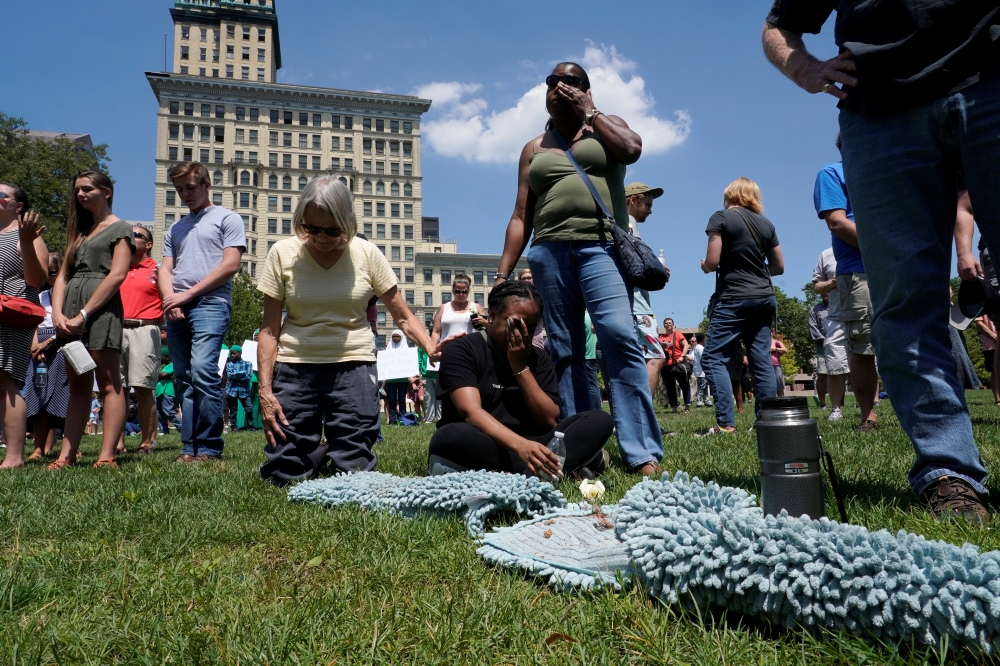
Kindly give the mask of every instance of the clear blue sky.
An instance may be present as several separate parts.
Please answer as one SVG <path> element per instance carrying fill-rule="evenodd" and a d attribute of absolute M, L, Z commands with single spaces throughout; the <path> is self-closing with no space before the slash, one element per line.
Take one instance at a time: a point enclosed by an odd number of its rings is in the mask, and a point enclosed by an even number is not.
<path fill-rule="evenodd" d="M 723 187 L 739 175 L 755 179 L 763 189 L 766 213 L 777 228 L 786 259 L 786 273 L 774 281 L 793 296 L 810 277 L 817 255 L 830 244 L 829 234 L 812 207 L 812 188 L 816 172 L 836 158 L 837 111 L 833 97 L 807 95 L 767 64 L 760 47 L 760 32 L 770 4 L 767 0 L 718 0 L 614 3 L 592 2 L 419 3 L 387 1 L 352 7 L 320 0 L 277 0 L 283 61 L 279 82 L 408 94 L 435 81 L 482 85 L 465 99 L 484 99 L 486 115 L 512 107 L 563 58 L 582 57 L 589 41 L 609 54 L 611 46 L 635 65 L 623 78 L 643 77 L 643 93 L 656 104 L 647 113 L 670 122 L 680 110 L 690 116 L 690 132 L 682 143 L 643 158 L 629 169 L 629 179 L 665 188 L 643 230 L 643 236 L 654 249 L 664 248 L 673 279 L 652 299 L 659 318 L 672 313 L 679 326 L 697 326 L 715 281 L 697 266 L 706 249 L 705 224 L 720 206 Z M 32 129 L 90 133 L 96 143 L 108 143 L 116 185 L 116 213 L 126 219 L 152 220 L 156 103 L 142 72 L 163 69 L 164 32 L 172 34 L 168 0 L 37 0 L 4 3 L 5 51 L 9 56 L 0 91 L 0 111 L 24 118 Z M 440 216 L 443 237 L 458 237 L 460 252 L 499 253 L 515 195 L 516 171 L 513 165 L 440 154 L 425 142 L 423 157 L 424 215 Z M 820 36 L 806 38 L 812 52 L 824 57 L 835 55 L 831 21 Z M 436 103 L 425 120 L 431 122 L 455 107 Z M 610 103 L 595 85 L 595 99 L 599 107 Z M 525 142 L 543 129 L 539 126 L 517 141 Z"/>

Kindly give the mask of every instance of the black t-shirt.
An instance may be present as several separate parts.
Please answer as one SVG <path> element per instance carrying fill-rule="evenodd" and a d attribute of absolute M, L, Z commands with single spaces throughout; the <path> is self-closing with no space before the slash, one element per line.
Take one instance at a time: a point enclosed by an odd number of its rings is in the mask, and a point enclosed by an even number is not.
<path fill-rule="evenodd" d="M 851 50 L 858 68 L 859 87 L 849 90 L 850 95 L 843 107 L 870 115 L 885 114 L 929 102 L 977 83 L 981 77 L 995 73 L 1000 51 L 1000 0 L 775 0 L 767 20 L 771 24 L 798 34 L 807 33 L 818 34 L 831 12 L 836 11 L 835 40 L 841 50 Z"/>
<path fill-rule="evenodd" d="M 722 251 L 718 271 L 717 293 L 719 300 L 740 300 L 772 296 L 773 292 L 765 256 L 767 251 L 779 245 L 775 228 L 767 218 L 745 209 L 740 209 L 759 237 L 763 254 L 743 219 L 736 209 L 727 209 L 715 212 L 708 222 L 706 233 L 718 233 L 722 239 Z"/>
<path fill-rule="evenodd" d="M 479 390 L 483 409 L 508 428 L 521 435 L 543 435 L 551 429 L 534 425 L 518 384 L 505 355 L 498 352 L 481 333 L 476 332 L 448 343 L 443 350 L 438 380 L 442 396 L 442 416 L 436 427 L 463 421 L 450 396 L 450 391 L 465 387 L 473 387 Z M 551 359 L 544 350 L 533 347 L 526 363 L 542 390 L 559 405 L 557 378 Z"/>

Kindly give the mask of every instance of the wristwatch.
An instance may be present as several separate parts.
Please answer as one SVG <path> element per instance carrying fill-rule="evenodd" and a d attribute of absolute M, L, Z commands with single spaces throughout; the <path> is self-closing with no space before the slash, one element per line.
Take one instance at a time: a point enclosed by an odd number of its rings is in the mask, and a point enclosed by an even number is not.
<path fill-rule="evenodd" d="M 585 115 L 585 123 L 592 126 L 594 121 L 599 114 L 603 113 L 595 107 L 590 107 L 587 111 Z"/>

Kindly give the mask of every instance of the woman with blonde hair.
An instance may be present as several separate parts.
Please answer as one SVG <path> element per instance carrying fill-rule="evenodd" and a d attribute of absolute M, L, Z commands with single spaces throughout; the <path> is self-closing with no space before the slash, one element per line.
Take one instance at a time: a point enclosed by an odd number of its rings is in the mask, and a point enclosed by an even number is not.
<path fill-rule="evenodd" d="M 770 356 L 771 339 L 770 328 L 776 312 L 776 301 L 770 277 L 784 272 L 783 258 L 774 226 L 763 214 L 762 195 L 756 183 L 746 178 L 738 178 L 725 189 L 723 197 L 724 208 L 711 216 L 706 229 L 708 244 L 706 256 L 700 263 L 704 273 L 716 272 L 716 286 L 702 362 L 715 402 L 717 425 L 710 430 L 710 434 L 735 432 L 735 417 L 728 365 L 741 340 L 746 347 L 750 371 L 754 379 L 757 419 L 761 413 L 761 400 L 776 396 L 776 383 Z"/>
<path fill-rule="evenodd" d="M 369 300 L 373 295 L 381 299 L 401 331 L 436 360 L 438 355 L 422 323 L 409 310 L 399 291 L 395 275 L 385 256 L 372 244 L 358 236 L 352 197 L 347 187 L 334 176 L 322 176 L 311 181 L 302 192 L 293 220 L 295 236 L 276 243 L 269 252 L 259 276 L 258 289 L 264 296 L 264 313 L 258 341 L 259 395 L 267 444 L 264 451 L 267 461 L 259 470 L 262 478 L 279 485 L 330 472 L 372 471 L 377 463 L 372 446 L 379 434 L 379 395 L 372 335 L 366 316 Z"/>
<path fill-rule="evenodd" d="M 121 436 L 127 413 L 127 401 L 122 389 L 120 358 L 123 336 L 123 307 L 119 291 L 127 275 L 135 246 L 132 225 L 112 214 L 114 190 L 112 180 L 100 171 L 86 170 L 74 177 L 67 229 L 65 258 L 52 290 L 53 325 L 61 341 L 80 340 L 90 353 L 97 368 L 79 375 L 67 364 L 70 394 L 59 458 L 50 465 L 48 469 L 61 469 L 75 464 L 80 443 L 91 408 L 95 378 L 103 403 L 104 428 L 101 451 L 95 467 L 116 467 L 115 450 Z"/>

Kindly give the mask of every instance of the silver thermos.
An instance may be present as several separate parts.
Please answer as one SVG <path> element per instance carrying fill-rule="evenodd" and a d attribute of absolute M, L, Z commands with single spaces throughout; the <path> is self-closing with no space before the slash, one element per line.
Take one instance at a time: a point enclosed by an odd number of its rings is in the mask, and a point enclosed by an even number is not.
<path fill-rule="evenodd" d="M 815 520 L 824 516 L 824 486 L 820 463 L 822 444 L 816 421 L 810 417 L 807 397 L 777 397 L 762 400 L 762 415 L 755 425 L 760 466 L 760 479 L 763 509 L 766 515 L 778 515 L 784 508 L 791 517 L 805 515 Z"/>

